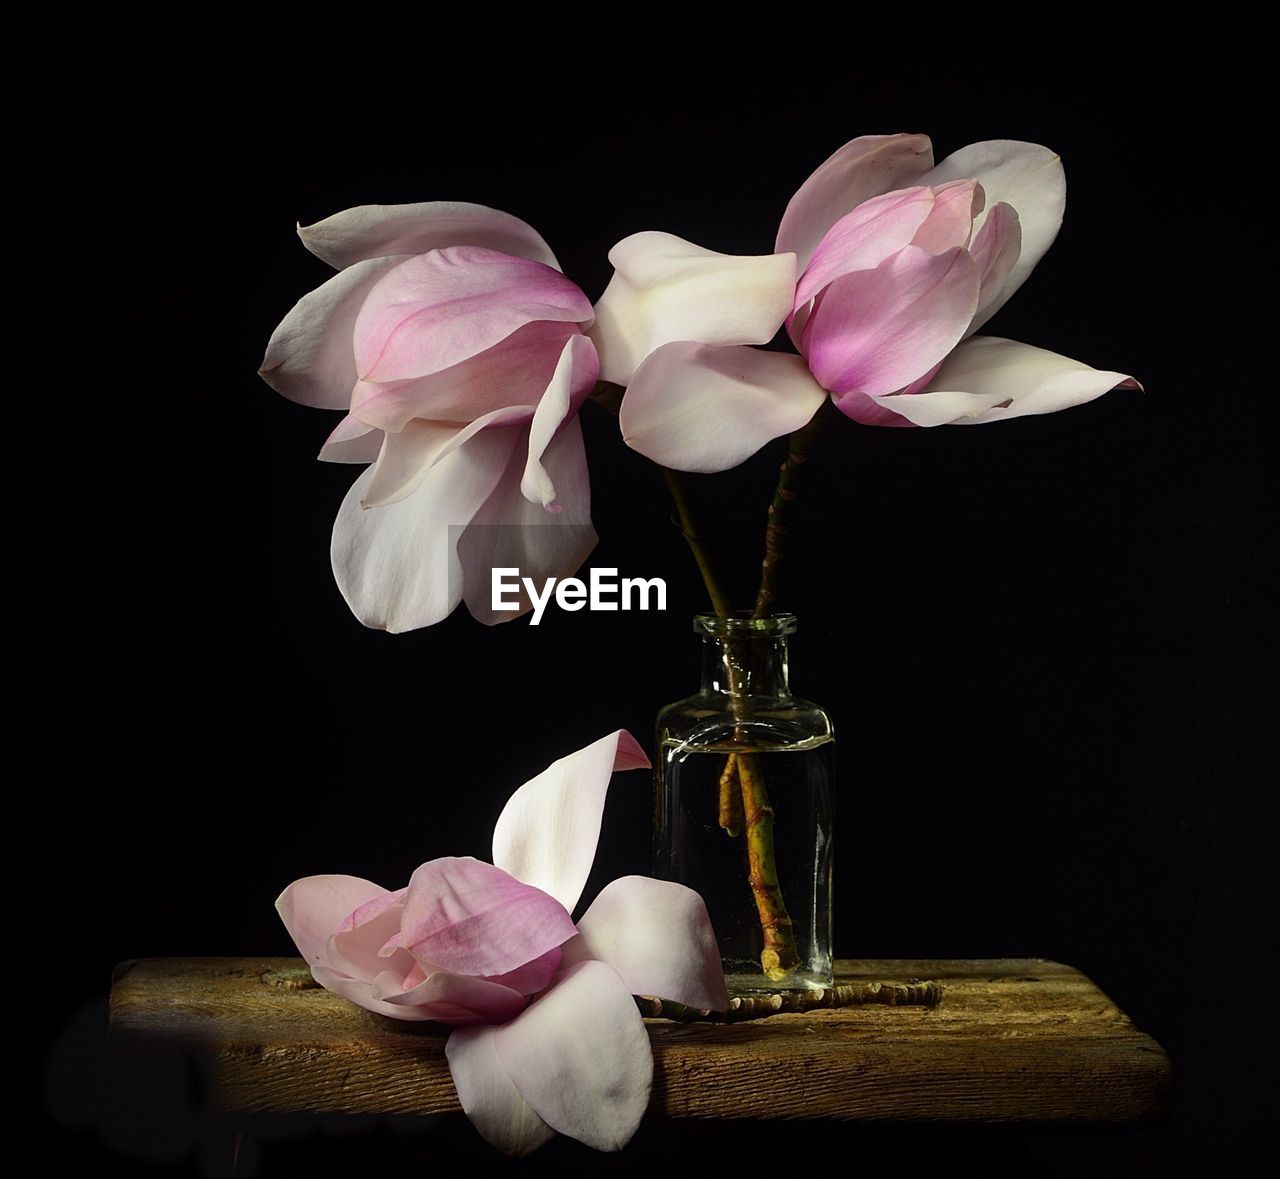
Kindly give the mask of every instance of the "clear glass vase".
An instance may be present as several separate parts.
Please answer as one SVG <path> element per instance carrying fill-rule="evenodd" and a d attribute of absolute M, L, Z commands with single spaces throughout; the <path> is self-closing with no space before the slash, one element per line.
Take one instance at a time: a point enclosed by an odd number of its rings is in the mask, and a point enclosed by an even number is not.
<path fill-rule="evenodd" d="M 791 693 L 788 678 L 788 640 L 797 628 L 792 614 L 758 619 L 698 615 L 693 624 L 703 643 L 702 683 L 698 693 L 664 707 L 657 719 L 655 875 L 692 887 L 704 897 L 717 935 L 731 995 L 811 989 L 831 985 L 831 910 L 833 725 L 824 709 Z"/>

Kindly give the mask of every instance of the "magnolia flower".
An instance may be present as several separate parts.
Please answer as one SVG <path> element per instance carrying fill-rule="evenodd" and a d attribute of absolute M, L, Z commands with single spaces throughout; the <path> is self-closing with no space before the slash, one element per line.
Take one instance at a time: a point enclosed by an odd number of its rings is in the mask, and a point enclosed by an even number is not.
<path fill-rule="evenodd" d="M 1133 379 L 1004 338 L 973 335 L 1025 281 L 1058 232 L 1066 197 L 1061 160 L 1044 147 L 1013 141 L 977 142 L 934 165 L 930 140 L 923 135 L 864 136 L 843 146 L 808 178 L 787 206 L 778 232 L 777 250 L 796 253 L 799 275 L 786 324 L 800 356 L 682 341 L 658 349 L 638 367 L 624 400 L 619 420 L 628 444 L 656 461 L 685 470 L 717 471 L 742 461 L 771 439 L 805 425 L 827 396 L 851 419 L 873 425 L 973 424 L 1054 411 L 1091 400 L 1118 386 L 1137 387 Z"/>
<path fill-rule="evenodd" d="M 462 1107 L 484 1138 L 508 1154 L 527 1154 L 559 1131 L 601 1150 L 618 1150 L 631 1138 L 647 1106 L 652 1080 L 652 1049 L 632 994 L 652 995 L 706 1010 L 724 1010 L 728 1000 L 715 937 L 701 896 L 679 884 L 640 877 L 621 877 L 605 887 L 575 926 L 572 917 L 593 862 L 611 773 L 650 765 L 630 733 L 619 731 L 557 761 L 512 794 L 495 825 L 492 865 L 469 857 L 447 857 L 422 864 L 398 892 L 351 876 L 314 876 L 293 882 L 276 901 L 277 911 L 318 983 L 365 1008 L 396 1019 L 429 1020 L 455 1025 L 445 1051 Z"/>
<path fill-rule="evenodd" d="M 331 554 L 336 581 L 357 618 L 372 627 L 401 632 L 442 621 L 461 601 L 486 624 L 509 620 L 530 608 L 527 594 L 516 612 L 494 612 L 489 574 L 494 567 L 515 567 L 536 583 L 573 574 L 594 546 L 587 467 L 577 411 L 596 383 L 603 355 L 608 379 L 625 383 L 649 350 L 671 340 L 695 339 L 715 345 L 768 341 L 789 311 L 795 261 L 788 257 L 727 258 L 660 234 L 667 254 L 645 274 L 620 316 L 603 300 L 599 317 L 582 291 L 561 273 L 554 254 L 534 228 L 508 214 L 473 204 L 437 203 L 352 208 L 298 231 L 306 247 L 340 271 L 293 307 L 270 339 L 260 374 L 280 393 L 305 405 L 347 411 L 318 456 L 326 461 L 371 463 L 344 500 L 334 525 Z M 696 312 L 699 293 L 714 300 Z M 716 307 L 735 294 L 733 311 Z"/>

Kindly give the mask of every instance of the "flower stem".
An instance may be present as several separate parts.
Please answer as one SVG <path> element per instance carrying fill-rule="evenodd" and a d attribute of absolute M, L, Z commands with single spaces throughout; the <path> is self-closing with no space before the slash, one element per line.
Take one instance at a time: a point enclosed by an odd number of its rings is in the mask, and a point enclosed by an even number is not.
<path fill-rule="evenodd" d="M 808 461 L 812 444 L 831 412 L 831 400 L 826 398 L 808 423 L 790 436 L 787 456 L 781 466 L 773 498 L 767 513 L 764 555 L 760 585 L 753 612 L 753 618 L 761 619 L 769 616 L 777 596 L 780 573 L 785 560 L 790 522 L 790 514 L 797 492 L 798 469 Z"/>
<path fill-rule="evenodd" d="M 662 466 L 661 473 L 671 495 L 677 512 L 678 524 L 694 558 L 716 614 L 719 618 L 729 618 L 733 612 L 732 602 L 720 578 L 712 557 L 697 522 L 689 499 L 687 485 L 682 474 Z"/>

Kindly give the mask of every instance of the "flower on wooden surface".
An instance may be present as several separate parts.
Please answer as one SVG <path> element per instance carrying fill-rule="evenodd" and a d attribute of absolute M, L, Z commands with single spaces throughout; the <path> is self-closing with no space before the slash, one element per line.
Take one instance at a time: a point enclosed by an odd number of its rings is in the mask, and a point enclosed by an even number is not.
<path fill-rule="evenodd" d="M 725 1010 L 728 1001 L 714 933 L 701 896 L 679 884 L 640 877 L 622 877 L 605 886 L 577 923 L 571 919 L 594 860 L 608 784 L 614 770 L 646 768 L 650 763 L 631 735 L 621 729 L 557 761 L 512 794 L 494 827 L 492 864 L 468 857 L 445 857 L 420 865 L 405 888 L 391 891 L 357 877 L 324 874 L 295 881 L 280 896 L 275 907 L 317 982 L 360 1006 L 391 1018 L 452 1024 L 445 1051 L 461 1104 L 484 1138 L 508 1154 L 526 1154 L 560 1131 L 600 1150 L 619 1150 L 632 1136 L 648 1104 L 652 1075 L 650 1042 L 632 995 L 651 995 L 706 1010 Z"/>

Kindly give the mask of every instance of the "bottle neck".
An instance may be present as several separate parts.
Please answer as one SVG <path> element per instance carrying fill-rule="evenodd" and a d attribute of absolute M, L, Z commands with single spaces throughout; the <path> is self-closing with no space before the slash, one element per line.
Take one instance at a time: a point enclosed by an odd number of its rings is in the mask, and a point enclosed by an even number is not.
<path fill-rule="evenodd" d="M 788 677 L 788 645 L 786 636 L 776 635 L 735 634 L 728 636 L 703 635 L 702 693 L 742 697 L 786 698 L 790 696 Z"/>

